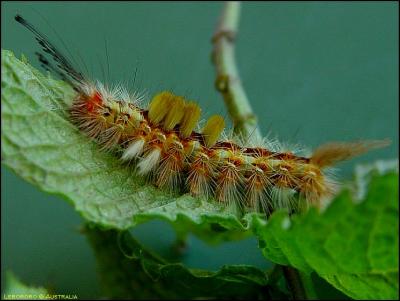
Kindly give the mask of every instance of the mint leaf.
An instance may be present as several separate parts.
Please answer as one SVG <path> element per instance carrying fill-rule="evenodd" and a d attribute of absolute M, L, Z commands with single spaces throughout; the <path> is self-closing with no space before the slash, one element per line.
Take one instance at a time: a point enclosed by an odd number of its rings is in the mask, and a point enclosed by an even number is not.
<path fill-rule="evenodd" d="M 252 266 L 242 265 L 223 266 L 220 270 L 214 272 L 196 269 L 189 269 L 179 263 L 170 263 L 160 258 L 143 247 L 127 232 L 120 232 L 113 230 L 103 231 L 94 227 L 87 226 L 84 231 L 92 246 L 96 256 L 101 279 L 102 287 L 106 296 L 110 298 L 155 299 L 193 299 L 216 298 L 255 299 L 271 297 L 288 297 L 287 293 L 278 288 L 275 278 L 271 277 L 266 273 Z"/>
<path fill-rule="evenodd" d="M 357 299 L 398 299 L 398 258 L 399 254 L 398 245 L 399 228 L 398 191 L 398 172 L 390 172 L 380 176 L 376 171 L 372 170 L 368 175 L 369 180 L 368 189 L 362 200 L 355 204 L 352 194 L 348 191 L 343 191 L 323 213 L 318 213 L 314 208 L 302 215 L 296 216 L 290 219 L 285 212 L 278 212 L 271 217 L 268 222 L 255 218 L 254 227 L 256 234 L 260 240 L 260 246 L 265 256 L 273 262 L 294 267 L 306 273 L 316 272 L 335 287 L 351 297 Z"/>
<path fill-rule="evenodd" d="M 180 233 L 190 230 L 202 238 L 211 242 L 216 242 L 226 239 L 238 239 L 250 234 L 246 220 L 241 220 L 227 208 L 214 201 L 196 198 L 188 194 L 178 195 L 165 192 L 145 182 L 143 178 L 135 175 L 132 167 L 126 167 L 115 155 L 100 151 L 98 145 L 78 131 L 69 121 L 65 110 L 76 94 L 70 86 L 63 82 L 44 76 L 25 61 L 18 60 L 10 51 L 2 50 L 2 90 L 1 94 L 2 108 L 2 162 L 23 178 L 46 192 L 59 195 L 70 202 L 86 221 L 95 223 L 107 228 L 123 230 L 150 219 L 159 218 L 171 222 Z"/>

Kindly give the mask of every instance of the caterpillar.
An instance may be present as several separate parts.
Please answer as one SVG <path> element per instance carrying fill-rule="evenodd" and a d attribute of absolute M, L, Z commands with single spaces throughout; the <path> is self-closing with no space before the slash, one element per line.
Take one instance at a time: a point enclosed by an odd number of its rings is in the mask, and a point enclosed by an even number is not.
<path fill-rule="evenodd" d="M 77 70 L 67 58 L 41 33 L 31 24 L 19 15 L 15 15 L 15 20 L 33 33 L 44 53 L 35 52 L 43 68 L 52 72 L 71 85 L 76 92 L 76 96 L 68 110 L 70 120 L 83 133 L 97 142 L 102 150 L 112 152 L 119 156 L 122 162 L 133 165 L 136 172 L 149 180 L 160 189 L 188 192 L 193 195 L 213 199 L 227 206 L 234 204 L 245 210 L 269 213 L 278 208 L 283 207 L 293 211 L 308 205 L 319 207 L 336 192 L 338 184 L 330 174 L 330 168 L 341 161 L 347 160 L 373 149 L 388 145 L 389 140 L 380 140 L 345 142 L 333 142 L 322 145 L 314 150 L 310 156 L 302 156 L 293 151 L 284 150 L 276 141 L 265 140 L 257 144 L 250 144 L 238 138 L 224 134 L 225 122 L 221 115 L 212 115 L 200 129 L 199 125 L 202 110 L 197 103 L 168 91 L 163 91 L 155 95 L 145 108 L 141 106 L 140 97 L 121 87 L 111 90 L 99 81 L 93 81 Z M 48 60 L 49 55 L 53 61 Z"/>

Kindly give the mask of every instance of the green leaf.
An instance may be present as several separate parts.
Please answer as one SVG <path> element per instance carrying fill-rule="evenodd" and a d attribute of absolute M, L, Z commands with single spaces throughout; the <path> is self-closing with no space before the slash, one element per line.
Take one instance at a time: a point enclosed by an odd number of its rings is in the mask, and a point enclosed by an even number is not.
<path fill-rule="evenodd" d="M 284 265 L 289 265 L 307 273 L 316 272 L 335 287 L 351 297 L 357 299 L 398 299 L 398 258 L 399 254 L 398 245 L 399 228 L 398 191 L 398 172 L 389 172 L 381 176 L 375 170 L 371 170 L 368 174 L 368 189 L 360 203 L 355 203 L 351 193 L 345 189 L 322 214 L 313 209 L 309 210 L 306 214 L 295 216 L 290 219 L 285 212 L 277 212 L 266 222 L 257 218 L 254 219 L 254 229 L 260 240 L 260 246 L 265 256 L 272 261 Z"/>
<path fill-rule="evenodd" d="M 83 230 L 93 247 L 97 259 L 103 291 L 108 298 L 155 299 L 189 299 L 222 298 L 248 299 L 274 297 L 288 298 L 288 293 L 280 290 L 276 282 L 278 277 L 271 277 L 266 273 L 252 266 L 242 265 L 223 266 L 220 270 L 214 272 L 196 269 L 189 269 L 178 263 L 169 263 L 144 248 L 127 232 L 118 232 L 114 230 L 103 231 L 94 227 L 88 226 Z"/>
<path fill-rule="evenodd" d="M 125 166 L 112 154 L 100 151 L 98 146 L 77 130 L 69 121 L 65 109 L 72 101 L 75 94 L 71 87 L 65 83 L 43 75 L 32 67 L 24 60 L 18 60 L 10 51 L 2 50 L 2 92 L 1 96 L 2 106 L 2 162 L 23 178 L 46 192 L 59 195 L 70 202 L 86 221 L 95 223 L 104 227 L 123 230 L 150 219 L 159 218 L 171 222 L 179 233 L 191 231 L 209 242 L 216 242 L 226 239 L 239 239 L 251 233 L 245 219 L 241 220 L 233 213 L 216 202 L 192 197 L 188 194 L 178 195 L 165 192 L 145 182 L 143 178 L 135 175 L 132 168 Z"/>
<path fill-rule="evenodd" d="M 5 287 L 3 293 L 2 299 L 44 299 L 48 294 L 47 290 L 42 287 L 36 287 L 28 286 L 21 282 L 11 271 L 7 271 L 5 277 Z"/>

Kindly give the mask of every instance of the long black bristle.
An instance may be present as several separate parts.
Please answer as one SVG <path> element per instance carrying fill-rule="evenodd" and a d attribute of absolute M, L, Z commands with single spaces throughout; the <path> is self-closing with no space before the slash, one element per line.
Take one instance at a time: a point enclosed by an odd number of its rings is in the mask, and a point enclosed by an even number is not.
<path fill-rule="evenodd" d="M 43 52 L 48 53 L 53 59 L 56 63 L 56 65 L 50 64 L 48 60 L 40 53 L 36 53 L 41 64 L 46 70 L 51 70 L 59 76 L 64 80 L 68 82 L 73 86 L 75 90 L 79 90 L 79 84 L 84 83 L 85 79 L 83 75 L 75 69 L 67 58 L 51 43 L 49 41 L 44 35 L 37 31 L 35 27 L 23 18 L 21 15 L 17 14 L 14 18 L 16 21 L 25 27 L 35 35 L 35 38 L 41 47 Z"/>

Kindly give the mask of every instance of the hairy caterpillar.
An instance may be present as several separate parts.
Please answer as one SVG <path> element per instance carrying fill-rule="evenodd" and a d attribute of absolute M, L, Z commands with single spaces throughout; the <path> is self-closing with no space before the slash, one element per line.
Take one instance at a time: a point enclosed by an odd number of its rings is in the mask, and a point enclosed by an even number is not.
<path fill-rule="evenodd" d="M 124 162 L 134 162 L 138 173 L 149 178 L 158 187 L 170 190 L 182 189 L 192 194 L 209 198 L 213 197 L 223 204 L 233 203 L 252 210 L 272 211 L 277 207 L 288 207 L 294 209 L 301 205 L 299 200 L 304 199 L 304 205 L 312 204 L 319 206 L 323 200 L 334 193 L 336 184 L 327 172 L 329 168 L 338 162 L 349 159 L 370 149 L 385 146 L 388 141 L 364 141 L 348 143 L 331 143 L 323 145 L 316 149 L 311 156 L 300 156 L 292 152 L 282 150 L 277 143 L 267 141 L 259 145 L 250 145 L 232 138 L 220 139 L 224 128 L 224 119 L 217 114 L 208 119 L 201 131 L 196 129 L 200 120 L 201 110 L 197 104 L 167 91 L 155 95 L 146 109 L 140 107 L 139 99 L 122 88 L 111 91 L 99 82 L 95 83 L 74 68 L 68 59 L 59 52 L 48 39 L 18 14 L 14 19 L 31 31 L 35 36 L 45 54 L 37 53 L 38 58 L 44 68 L 57 74 L 77 91 L 77 95 L 69 109 L 70 120 L 85 134 L 99 143 L 102 149 L 116 152 Z M 46 53 L 53 58 L 55 64 L 47 60 Z M 295 197 L 296 193 L 303 198 Z"/>

